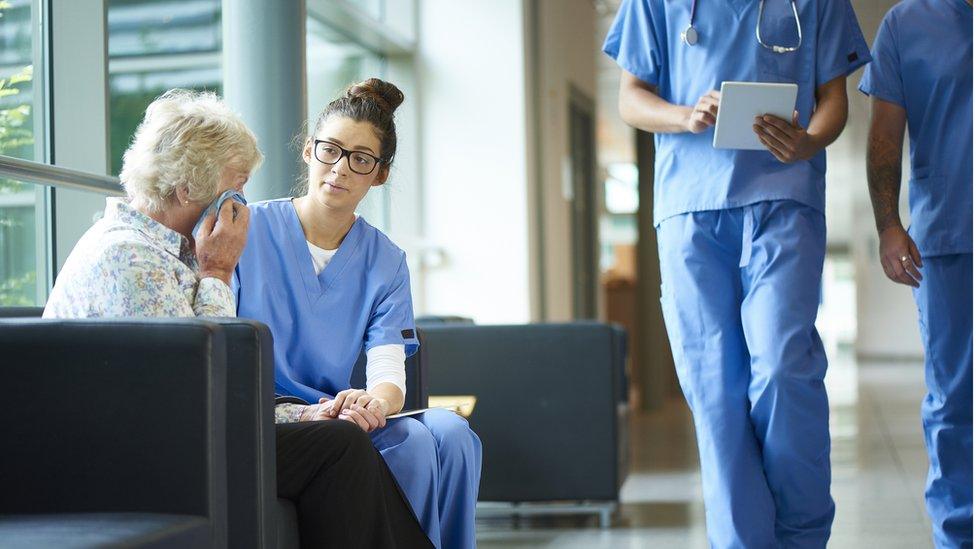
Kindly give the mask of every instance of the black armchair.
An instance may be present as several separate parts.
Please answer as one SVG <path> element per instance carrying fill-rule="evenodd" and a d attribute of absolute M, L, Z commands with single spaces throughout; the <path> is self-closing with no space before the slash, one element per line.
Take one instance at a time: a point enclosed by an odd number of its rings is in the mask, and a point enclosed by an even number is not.
<path fill-rule="evenodd" d="M 605 524 L 616 501 L 627 470 L 626 407 L 626 332 L 619 327 L 596 322 L 499 326 L 453 324 L 425 325 L 424 361 L 430 375 L 430 393 L 438 395 L 476 395 L 477 403 L 469 421 L 483 441 L 483 468 L 479 500 L 489 502 L 532 502 L 579 501 L 596 502 Z M 513 418 L 532 417 L 531 425 Z"/>
<path fill-rule="evenodd" d="M 142 532 L 169 532 L 161 547 L 298 547 L 297 517 L 292 502 L 277 498 L 275 454 L 273 350 L 271 332 L 260 322 L 239 318 L 114 320 L 48 320 L 2 317 L 40 317 L 41 308 L 0 308 L 0 416 L 0 438 L 19 441 L 14 453 L 0 452 L 0 541 L 32 531 L 31 543 L 59 545 L 49 532 L 70 530 L 73 536 L 97 530 L 133 536 Z M 407 360 L 407 408 L 419 408 L 427 405 L 425 366 L 419 353 Z M 168 455 L 174 452 L 181 455 L 207 452 L 199 476 L 217 484 L 203 486 L 201 479 L 177 477 L 167 471 Z M 199 497 L 202 489 L 211 500 L 205 514 L 185 502 L 167 506 L 165 492 L 172 499 Z M 32 489 L 31 479 L 44 477 L 44 468 L 69 458 L 76 462 L 42 479 L 48 491 Z M 94 439 L 102 443 L 86 447 L 84 452 L 66 455 L 64 442 Z M 221 413 L 207 416 L 200 411 L 201 386 Z M 362 356 L 351 377 L 355 387 L 365 384 L 365 360 Z M 210 439 L 192 438 L 204 417 Z M 132 412 L 154 402 L 150 419 Z M 129 460 L 119 471 L 109 465 L 124 458 Z M 61 492 L 72 493 L 75 500 L 59 501 Z M 193 465 L 173 462 L 170 466 L 181 471 Z M 31 410 L 32 417 L 23 420 L 17 410 Z M 61 515 L 73 511 L 111 514 Z M 152 515 L 124 514 L 133 511 L 153 511 Z M 51 414 L 34 414 L 39 404 Z M 147 463 L 134 456 L 151 453 Z M 174 406 L 180 406 L 179 414 L 167 413 Z M 96 470 L 84 465 L 90 462 L 100 467 Z"/>
<path fill-rule="evenodd" d="M 224 332 L 217 324 L 196 320 L 78 320 L 0 319 L 0 436 L 5 442 L 0 457 L 0 542 L 28 546 L 58 546 L 67 539 L 98 544 L 119 544 L 135 547 L 224 547 L 227 542 L 225 443 L 226 367 Z"/>

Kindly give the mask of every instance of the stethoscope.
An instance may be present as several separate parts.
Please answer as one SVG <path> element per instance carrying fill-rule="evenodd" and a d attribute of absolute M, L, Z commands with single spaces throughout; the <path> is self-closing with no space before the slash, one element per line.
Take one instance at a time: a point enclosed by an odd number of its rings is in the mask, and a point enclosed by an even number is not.
<path fill-rule="evenodd" d="M 761 29 L 761 25 L 763 18 L 765 0 L 759 0 L 758 16 L 756 26 L 756 36 L 757 40 L 761 46 L 777 53 L 784 53 L 797 51 L 800 47 L 802 43 L 802 32 L 795 0 L 790 0 L 791 5 L 794 16 L 798 38 L 796 46 L 788 46 L 770 45 L 765 42 L 762 36 Z M 698 33 L 694 26 L 694 21 L 697 5 L 697 0 L 692 0 L 691 13 L 688 27 L 681 34 L 681 39 L 687 46 L 693 46 L 697 44 L 699 39 Z"/>

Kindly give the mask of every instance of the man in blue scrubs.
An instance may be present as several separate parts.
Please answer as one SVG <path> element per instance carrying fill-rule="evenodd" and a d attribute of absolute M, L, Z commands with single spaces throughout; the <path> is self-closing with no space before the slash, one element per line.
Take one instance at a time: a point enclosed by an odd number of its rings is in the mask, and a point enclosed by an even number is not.
<path fill-rule="evenodd" d="M 603 48 L 622 68 L 620 111 L 627 124 L 655 134 L 654 222 L 658 232 L 662 277 L 662 305 L 680 384 L 694 416 L 700 456 L 709 540 L 713 548 L 825 547 L 835 510 L 830 493 L 828 406 L 823 380 L 828 362 L 815 326 L 825 248 L 825 147 L 841 133 L 847 118 L 846 76 L 871 59 L 848 0 L 639 0 L 624 0 Z M 753 128 L 767 151 L 719 150 L 712 148 L 713 128 L 721 99 L 717 91 L 724 81 L 795 82 L 799 89 L 794 120 L 758 117 Z"/>
<path fill-rule="evenodd" d="M 872 63 L 865 73 L 859 89 L 872 97 L 872 116 L 868 152 L 869 188 L 879 235 L 882 268 L 891 280 L 913 287 L 925 353 L 926 396 L 922 405 L 922 420 L 930 462 L 926 501 L 933 524 L 933 535 L 936 547 L 972 547 L 972 410 L 973 322 L 972 191 L 973 181 L 972 74 L 973 6 L 965 0 L 907 0 L 896 5 L 884 18 L 875 40 Z M 898 206 L 901 181 L 902 149 L 906 121 L 910 138 L 911 176 L 909 192 L 911 222 L 908 232 L 903 228 Z"/>

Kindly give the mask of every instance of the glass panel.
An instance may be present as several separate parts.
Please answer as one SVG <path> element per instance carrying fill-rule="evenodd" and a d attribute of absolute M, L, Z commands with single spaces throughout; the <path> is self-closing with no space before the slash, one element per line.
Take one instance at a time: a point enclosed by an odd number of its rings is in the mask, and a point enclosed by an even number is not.
<path fill-rule="evenodd" d="M 109 57 L 111 169 L 113 174 L 119 174 L 123 154 L 149 103 L 160 94 L 172 88 L 181 88 L 221 92 L 221 0 L 108 0 Z"/>
<path fill-rule="evenodd" d="M 386 6 L 384 0 L 359 0 L 358 2 L 354 3 L 360 11 L 367 14 L 374 19 L 380 21 L 384 20 Z"/>
<path fill-rule="evenodd" d="M 416 26 L 418 3 L 414 0 L 385 0 L 383 6 L 382 21 L 389 29 L 404 38 L 410 41 L 416 41 Z"/>
<path fill-rule="evenodd" d="M 30 160 L 42 160 L 37 153 L 40 149 L 35 138 L 35 103 L 34 76 L 35 38 L 32 34 L 36 5 L 30 0 L 0 0 L 0 154 Z M 44 235 L 43 227 L 38 231 L 38 219 L 43 219 L 43 196 L 36 185 L 0 178 L 0 306 L 25 306 L 37 304 L 44 296 L 40 290 L 38 272 L 44 273 L 43 265 L 38 265 L 39 259 L 43 262 L 43 253 L 38 255 L 38 234 Z"/>
<path fill-rule="evenodd" d="M 38 272 L 44 270 L 37 267 L 37 209 L 35 205 L 41 203 L 43 199 L 39 200 L 35 185 L 3 179 L 0 183 L 0 306 L 30 306 L 38 304 Z"/>
<path fill-rule="evenodd" d="M 354 43 L 319 20 L 311 17 L 307 21 L 307 70 L 309 127 L 314 124 L 318 115 L 332 99 L 350 84 L 371 77 L 383 78 L 385 61 L 382 57 Z M 389 189 L 384 186 L 370 190 L 357 212 L 380 230 L 389 230 Z"/>

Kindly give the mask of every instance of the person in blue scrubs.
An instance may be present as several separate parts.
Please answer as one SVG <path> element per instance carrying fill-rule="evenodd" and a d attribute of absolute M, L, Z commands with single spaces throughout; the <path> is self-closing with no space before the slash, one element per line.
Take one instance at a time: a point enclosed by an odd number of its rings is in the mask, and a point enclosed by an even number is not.
<path fill-rule="evenodd" d="M 847 118 L 846 76 L 871 59 L 848 0 L 624 0 L 602 48 L 622 69 L 619 109 L 628 125 L 655 134 L 654 222 L 657 230 L 662 280 L 662 305 L 679 381 L 693 415 L 699 448 L 708 535 L 713 548 L 825 547 L 836 508 L 830 495 L 828 404 L 823 381 L 828 361 L 815 326 L 825 249 L 825 147 L 841 133 Z M 719 90 L 723 81 L 796 83 L 799 92 L 793 121 L 765 115 L 756 119 L 753 129 L 767 150 L 720 150 L 712 148 L 713 128 L 721 101 Z"/>
<path fill-rule="evenodd" d="M 973 198 L 973 81 L 972 77 L 973 5 L 965 0 L 905 0 L 890 10 L 879 28 L 873 48 L 873 62 L 865 72 L 859 88 L 873 99 L 868 151 L 868 182 L 880 243 L 880 260 L 885 273 L 892 281 L 912 287 L 917 304 L 924 351 L 927 392 L 921 408 L 923 427 L 930 463 L 925 499 L 932 522 L 935 546 L 941 548 L 973 547 L 972 455 L 973 289 Z M 910 140 L 911 178 L 909 185 L 910 227 L 906 232 L 899 214 L 903 145 L 906 121 Z"/>
<path fill-rule="evenodd" d="M 312 404 L 295 407 L 293 420 L 343 420 L 353 422 L 369 432 L 435 547 L 475 548 L 475 509 L 481 473 L 481 442 L 464 419 L 447 410 L 435 410 L 411 417 L 385 420 L 404 406 L 405 358 L 418 350 L 405 252 L 354 211 L 370 189 L 386 182 L 396 149 L 394 111 L 404 98 L 399 89 L 387 82 L 371 79 L 350 87 L 322 111 L 304 145 L 302 157 L 307 165 L 307 189 L 299 197 L 262 202 L 249 206 L 251 213 L 248 241 L 236 271 L 233 286 L 238 296 L 238 316 L 262 321 L 270 327 L 274 340 L 276 392 Z M 350 376 L 361 352 L 367 352 L 366 388 L 350 387 Z"/>

